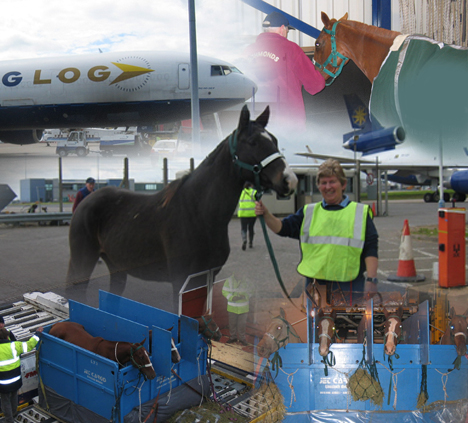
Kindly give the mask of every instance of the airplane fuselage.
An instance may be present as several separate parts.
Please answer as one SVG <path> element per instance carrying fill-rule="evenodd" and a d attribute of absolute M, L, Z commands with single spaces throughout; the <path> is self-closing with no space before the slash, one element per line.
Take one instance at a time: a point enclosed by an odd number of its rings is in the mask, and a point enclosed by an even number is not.
<path fill-rule="evenodd" d="M 8 61 L 0 63 L 0 141 L 4 131 L 57 128 L 88 127 L 143 126 L 189 119 L 191 114 L 191 83 L 189 54 L 179 53 L 143 51 L 139 52 L 117 52 L 89 55 Z M 252 96 L 256 89 L 255 84 L 229 63 L 199 55 L 198 64 L 200 115 L 209 114 L 243 102 Z"/>

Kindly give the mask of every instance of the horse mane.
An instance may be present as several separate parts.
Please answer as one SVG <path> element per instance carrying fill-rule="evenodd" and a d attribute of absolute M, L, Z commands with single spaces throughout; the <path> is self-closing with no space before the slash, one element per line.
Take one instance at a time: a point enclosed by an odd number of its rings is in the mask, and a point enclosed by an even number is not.
<path fill-rule="evenodd" d="M 186 181 L 190 176 L 192 174 L 187 174 L 189 175 L 185 175 L 181 178 L 174 180 L 161 191 L 161 197 L 159 202 L 160 208 L 164 208 L 169 205 L 174 196 L 179 189 Z"/>
<path fill-rule="evenodd" d="M 192 177 L 192 176 L 195 171 L 173 181 L 162 190 L 160 195 L 159 204 L 160 208 L 164 208 L 168 206 L 179 189 L 185 184 L 188 179 Z M 220 151 L 224 148 L 228 138 L 226 138 L 220 142 L 216 148 L 203 160 L 199 167 L 207 166 L 215 162 L 216 159 L 220 153 Z"/>
<path fill-rule="evenodd" d="M 372 25 L 367 24 L 362 22 L 350 20 L 344 20 L 339 23 L 351 28 L 352 29 L 360 31 L 366 31 L 367 35 L 381 41 L 383 40 L 385 41 L 392 40 L 401 33 L 394 31 Z"/>

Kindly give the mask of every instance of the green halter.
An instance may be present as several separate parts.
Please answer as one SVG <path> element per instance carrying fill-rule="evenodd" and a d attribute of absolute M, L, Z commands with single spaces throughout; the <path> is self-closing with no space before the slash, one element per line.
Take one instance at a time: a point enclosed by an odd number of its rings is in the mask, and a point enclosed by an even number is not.
<path fill-rule="evenodd" d="M 327 86 L 331 85 L 337 76 L 339 76 L 345 64 L 349 59 L 336 50 L 336 26 L 341 22 L 337 21 L 333 25 L 332 30 L 329 30 L 323 27 L 323 31 L 331 36 L 331 53 L 323 64 L 315 63 L 317 67 L 331 77 L 333 78 L 325 83 Z M 326 68 L 330 62 L 333 67 L 338 69 L 333 73 Z M 341 58 L 342 60 L 341 64 L 338 67 L 337 58 Z"/>

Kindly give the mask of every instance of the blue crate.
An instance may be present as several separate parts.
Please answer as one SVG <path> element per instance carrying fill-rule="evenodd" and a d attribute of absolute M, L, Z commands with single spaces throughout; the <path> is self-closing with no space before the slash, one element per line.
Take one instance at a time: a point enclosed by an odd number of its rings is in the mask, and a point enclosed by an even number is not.
<path fill-rule="evenodd" d="M 371 343 L 373 330 L 373 305 L 370 301 L 366 315 L 370 316 L 367 323 L 367 345 L 363 356 L 363 344 L 333 344 L 330 348 L 337 363 L 332 367 L 328 366 L 326 375 L 323 359 L 318 352 L 318 344 L 310 341 L 316 339 L 314 317 L 308 319 L 308 343 L 290 344 L 279 350 L 283 366 L 275 376 L 275 381 L 283 396 L 287 412 L 297 417 L 302 413 L 320 410 L 356 410 L 366 412 L 379 411 L 400 413 L 404 411 L 413 411 L 417 409 L 417 400 L 421 389 L 422 365 L 427 365 L 427 384 L 430 403 L 447 400 L 455 401 L 468 399 L 468 360 L 463 356 L 460 370 L 448 371 L 454 368 L 453 363 L 457 355 L 454 345 L 430 345 L 429 328 L 429 309 L 427 301 L 420 305 L 419 311 L 403 322 L 403 329 L 408 343 L 397 345 L 398 360 L 395 355 L 392 360 L 392 371 L 384 354 L 384 345 Z M 369 363 L 375 361 L 380 383 L 385 395 L 382 408 L 377 407 L 370 401 L 354 401 L 346 386 L 349 377 L 355 372 L 363 358 Z M 308 316 L 315 316 L 309 309 Z M 393 388 L 396 380 L 396 394 Z M 392 380 L 392 372 L 397 378 Z"/>
<path fill-rule="evenodd" d="M 152 349 L 151 360 L 158 376 L 151 381 L 145 381 L 136 368 L 130 365 L 120 370 L 117 363 L 74 345 L 49 335 L 50 326 L 44 329 L 39 357 L 41 377 L 44 385 L 52 389 L 60 395 L 108 419 L 123 422 L 125 416 L 135 407 L 195 377 L 200 373 L 205 375 L 207 350 L 198 334 L 198 324 L 195 320 L 169 313 L 110 294 L 100 292 L 100 310 L 77 302 L 70 301 L 70 321 L 81 323 L 92 336 L 101 336 L 105 339 L 139 342 L 146 338 L 144 345 L 149 351 L 149 331 L 152 330 Z M 173 366 L 171 362 L 171 336 L 175 339 L 182 353 L 182 361 Z M 193 343 L 189 346 L 186 341 L 178 342 L 185 338 Z M 171 372 L 172 368 L 179 375 L 180 379 Z M 171 321 L 171 326 L 167 327 L 167 321 Z M 116 314 L 104 310 L 114 310 Z M 172 331 L 167 331 L 172 325 Z M 118 303 L 119 307 L 113 308 Z"/>

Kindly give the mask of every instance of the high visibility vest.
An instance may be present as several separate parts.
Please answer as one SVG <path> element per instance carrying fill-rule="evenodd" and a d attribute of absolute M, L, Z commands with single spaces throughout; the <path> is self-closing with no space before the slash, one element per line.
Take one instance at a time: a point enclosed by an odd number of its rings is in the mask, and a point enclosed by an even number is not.
<path fill-rule="evenodd" d="M 33 335 L 27 342 L 21 342 L 17 341 L 0 343 L 0 392 L 6 393 L 7 392 L 12 392 L 17 390 L 22 386 L 21 371 L 21 366 L 20 355 L 33 350 L 39 341 L 39 337 L 37 335 Z"/>
<path fill-rule="evenodd" d="M 227 298 L 228 303 L 227 307 L 227 311 L 237 314 L 241 314 L 249 312 L 249 302 L 250 292 L 247 285 L 245 281 L 238 281 L 231 277 L 225 281 L 223 286 L 222 295 Z M 241 296 L 241 299 L 233 299 L 237 296 Z"/>
<path fill-rule="evenodd" d="M 302 259 L 297 268 L 298 272 L 307 277 L 330 281 L 347 282 L 354 280 L 358 275 L 360 267 L 361 255 L 364 247 L 367 217 L 369 210 L 369 206 L 354 202 L 350 202 L 347 206 L 339 210 L 326 211 L 320 203 L 304 206 L 304 218 L 301 228 L 300 242 L 302 253 Z"/>
<path fill-rule="evenodd" d="M 238 217 L 256 217 L 255 210 L 255 197 L 256 191 L 252 188 L 245 188 L 242 192 L 239 201 Z"/>

